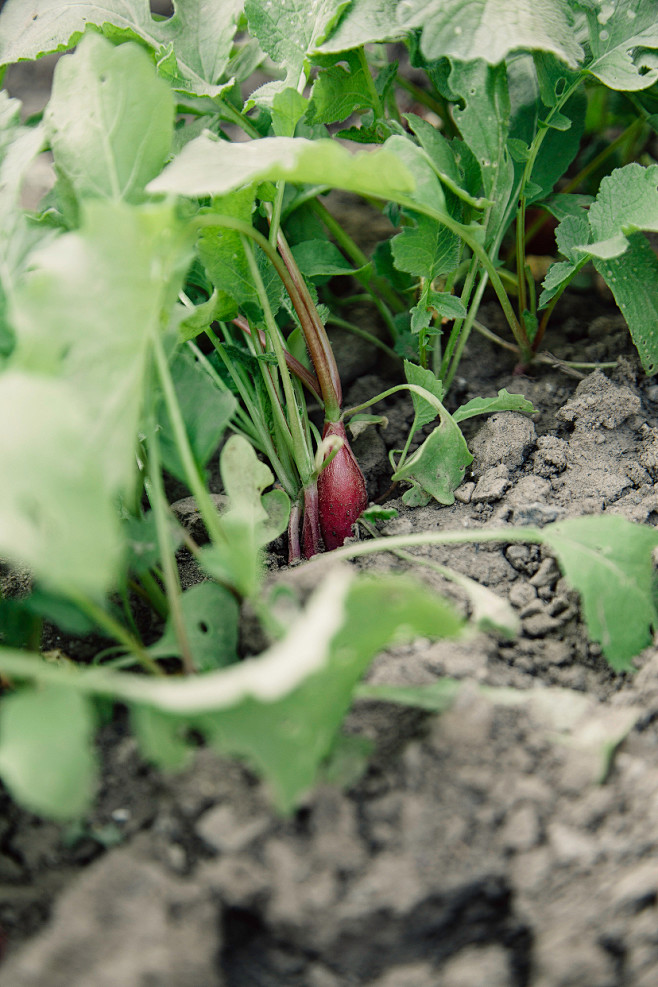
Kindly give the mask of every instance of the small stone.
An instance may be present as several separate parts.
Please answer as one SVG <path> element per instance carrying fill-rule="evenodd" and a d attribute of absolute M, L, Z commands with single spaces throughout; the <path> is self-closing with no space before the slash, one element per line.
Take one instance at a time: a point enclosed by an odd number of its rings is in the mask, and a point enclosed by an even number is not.
<path fill-rule="evenodd" d="M 539 553 L 536 547 L 517 543 L 513 543 L 504 550 L 505 557 L 514 570 L 526 575 L 531 576 L 539 569 Z"/>
<path fill-rule="evenodd" d="M 560 576 L 560 572 L 555 559 L 551 557 L 547 557 L 542 561 L 538 570 L 531 579 L 530 582 L 536 588 L 544 587 L 556 583 Z"/>
<path fill-rule="evenodd" d="M 509 467 L 501 464 L 486 471 L 478 482 L 472 494 L 472 501 L 476 503 L 493 502 L 501 499 L 511 484 Z"/>
<path fill-rule="evenodd" d="M 474 482 L 470 481 L 464 483 L 454 491 L 455 500 L 461 503 L 466 504 L 470 503 L 473 492 L 476 486 Z"/>
<path fill-rule="evenodd" d="M 549 477 L 564 471 L 567 466 L 568 445 L 566 441 L 554 436 L 542 436 L 537 441 L 537 449 L 534 455 L 535 470 L 541 477 Z"/>
<path fill-rule="evenodd" d="M 520 580 L 512 585 L 509 595 L 509 600 L 512 606 L 518 609 L 521 609 L 536 599 L 537 594 L 535 588 L 527 582 Z"/>
<path fill-rule="evenodd" d="M 546 612 L 540 612 L 523 619 L 522 625 L 524 633 L 529 637 L 534 638 L 540 638 L 548 635 L 555 631 L 561 626 L 561 622 Z"/>

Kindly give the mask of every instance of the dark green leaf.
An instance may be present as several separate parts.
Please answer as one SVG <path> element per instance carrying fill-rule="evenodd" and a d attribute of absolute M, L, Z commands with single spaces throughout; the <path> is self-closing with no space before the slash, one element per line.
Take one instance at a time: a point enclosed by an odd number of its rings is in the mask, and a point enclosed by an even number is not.
<path fill-rule="evenodd" d="M 188 439 L 197 464 L 201 468 L 205 467 L 210 457 L 215 451 L 223 434 L 236 410 L 237 403 L 231 394 L 219 388 L 203 366 L 186 348 L 178 352 L 171 368 L 178 404 L 182 415 Z M 174 477 L 186 483 L 186 472 L 180 457 L 173 428 L 168 415 L 165 402 L 162 397 L 156 413 L 160 428 L 159 436 L 163 465 Z"/>

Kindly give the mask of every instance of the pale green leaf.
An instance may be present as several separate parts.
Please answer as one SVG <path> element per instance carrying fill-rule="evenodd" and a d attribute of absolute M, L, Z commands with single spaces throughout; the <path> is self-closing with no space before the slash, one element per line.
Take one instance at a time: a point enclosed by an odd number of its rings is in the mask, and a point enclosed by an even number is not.
<path fill-rule="evenodd" d="M 332 140 L 313 141 L 303 138 L 274 137 L 233 144 L 214 139 L 211 134 L 204 134 L 184 147 L 180 155 L 149 185 L 148 190 L 154 193 L 173 193 L 185 196 L 223 195 L 254 181 L 283 181 L 325 185 L 383 198 L 414 191 L 414 180 L 405 164 L 385 149 L 352 153 Z"/>
<path fill-rule="evenodd" d="M 326 277 L 353 274 L 355 270 L 338 249 L 331 241 L 319 239 L 301 241 L 292 248 L 293 255 L 301 271 L 306 277 L 313 278 L 322 276 Z"/>
<path fill-rule="evenodd" d="M 443 400 L 445 389 L 442 382 L 431 370 L 405 360 L 404 365 L 405 377 L 408 383 L 419 386 L 428 391 L 440 402 Z M 414 428 L 420 428 L 433 421 L 439 414 L 436 408 L 416 392 L 411 392 L 415 415 Z"/>
<path fill-rule="evenodd" d="M 378 107 L 371 84 L 366 79 L 364 68 L 356 54 L 349 52 L 338 63 L 320 71 L 313 86 L 310 109 L 306 122 L 327 124 L 344 121 L 355 112 Z"/>
<path fill-rule="evenodd" d="M 15 799 L 31 811 L 58 820 L 74 819 L 81 816 L 90 806 L 96 785 L 97 765 L 93 744 L 94 716 L 88 699 L 63 684 L 24 689 L 3 699 L 0 715 L 0 775 Z"/>
<path fill-rule="evenodd" d="M 169 715 L 157 709 L 147 706 L 135 705 L 130 708 L 130 720 L 132 729 L 138 742 L 141 755 L 147 760 L 163 771 L 174 771 L 183 769 L 189 761 L 193 752 L 193 746 L 185 739 L 189 731 L 188 723 L 181 717 Z"/>
<path fill-rule="evenodd" d="M 560 253 L 568 259 L 554 263 L 550 266 L 542 285 L 543 290 L 539 300 L 540 309 L 545 307 L 572 279 L 589 258 L 587 251 L 591 232 L 586 214 L 580 209 L 576 213 L 569 212 L 562 220 L 556 230 L 556 242 Z"/>
<path fill-rule="evenodd" d="M 353 0 L 343 12 L 339 20 L 327 38 L 323 41 L 318 50 L 322 52 L 342 52 L 372 42 L 392 41 L 403 37 L 407 30 L 396 25 L 396 13 L 400 0 Z"/>
<path fill-rule="evenodd" d="M 72 590 L 99 597 L 111 582 L 118 564 L 121 546 L 112 493 L 108 491 L 95 444 L 90 436 L 90 414 L 73 383 L 9 370 L 0 377 L 0 459 L 3 479 L 0 485 L 0 556 L 25 565 L 47 586 L 64 594 Z"/>
<path fill-rule="evenodd" d="M 355 692 L 355 697 L 360 700 L 390 703 L 398 705 L 408 706 L 434 713 L 442 713 L 451 707 L 462 687 L 462 683 L 454 679 L 443 678 L 429 685 L 417 686 L 405 686 L 370 683 L 363 683 L 358 686 Z"/>
<path fill-rule="evenodd" d="M 658 546 L 658 532 L 655 528 L 631 523 L 620 516 L 591 516 L 569 519 L 542 528 L 542 539 L 555 554 L 568 581 L 579 592 L 589 636 L 600 644 L 608 661 L 618 671 L 630 668 L 632 658 L 652 641 L 652 629 L 657 625 L 658 617 L 654 600 L 654 571 L 651 554 Z"/>
<path fill-rule="evenodd" d="M 462 136 L 479 165 L 482 179 L 483 196 L 495 204 L 487 215 L 489 238 L 499 238 L 501 224 L 507 220 L 514 182 L 514 166 L 507 149 L 511 112 L 505 66 L 492 67 L 481 60 L 468 63 L 454 63 L 450 73 L 450 86 L 463 102 L 463 107 L 454 109 L 453 114 Z"/>
<path fill-rule="evenodd" d="M 206 571 L 215 578 L 232 586 L 243 596 L 252 596 L 258 589 L 262 574 L 262 548 L 286 529 L 290 508 L 289 499 L 283 490 L 276 490 L 263 493 L 275 480 L 270 468 L 258 459 L 252 445 L 241 435 L 232 435 L 223 447 L 220 457 L 220 470 L 225 490 L 229 500 L 227 510 L 222 513 L 220 520 L 223 539 L 202 550 L 201 562 Z"/>
<path fill-rule="evenodd" d="M 55 68 L 52 96 L 45 113 L 44 122 L 58 172 L 63 174 L 79 199 L 89 196 L 139 202 L 147 182 L 159 173 L 169 153 L 173 134 L 174 102 L 169 85 L 157 77 L 152 62 L 142 48 L 134 44 L 126 44 L 116 47 L 96 33 L 84 37 L 74 54 L 62 57 Z"/>
<path fill-rule="evenodd" d="M 540 50 L 552 52 L 569 65 L 576 66 L 582 57 L 582 50 L 574 36 L 572 15 L 567 0 L 471 0 L 467 4 L 460 0 L 409 0 L 397 6 L 397 23 L 406 29 L 419 27 L 423 29 L 421 48 L 427 59 L 431 60 L 446 56 L 466 62 L 476 59 L 484 59 L 493 65 L 502 62 L 510 52 L 520 50 Z"/>
<path fill-rule="evenodd" d="M 349 0 L 284 0 L 276 3 L 272 0 L 246 0 L 245 7 L 251 34 L 257 38 L 262 48 L 285 73 L 284 81 L 268 84 L 251 96 L 258 102 L 270 103 L 276 93 L 287 87 L 298 88 L 301 80 L 305 78 L 309 67 L 309 56 L 327 37 Z"/>
<path fill-rule="evenodd" d="M 610 289 L 628 325 L 634 343 L 640 356 L 644 370 L 650 376 L 658 371 L 658 258 L 642 233 L 636 233 L 629 237 L 627 249 L 623 255 L 607 260 L 595 258 L 594 265 Z"/>
<path fill-rule="evenodd" d="M 71 384 L 88 417 L 85 450 L 94 450 L 96 468 L 109 493 L 130 488 L 135 470 L 134 449 L 145 386 L 151 340 L 165 327 L 177 296 L 190 255 L 186 235 L 179 229 L 172 204 L 129 206 L 124 203 L 93 199 L 86 202 L 80 231 L 64 235 L 32 256 L 31 270 L 16 290 L 10 315 L 18 340 L 12 363 L 34 373 L 47 374 Z"/>
<path fill-rule="evenodd" d="M 620 233 L 627 234 L 639 231 L 658 231 L 658 164 L 645 167 L 637 163 L 631 163 L 614 171 L 602 179 L 596 199 L 589 209 L 589 219 L 594 241 L 604 241 Z"/>
<path fill-rule="evenodd" d="M 658 78 L 658 20 L 654 3 L 643 0 L 616 0 L 616 2 L 604 2 L 597 8 L 586 9 L 592 58 L 585 68 L 611 89 L 637 91 L 650 87 Z"/>
<path fill-rule="evenodd" d="M 459 408 L 453 413 L 453 417 L 456 422 L 460 422 L 477 415 L 505 411 L 510 411 L 531 414 L 536 410 L 530 402 L 520 394 L 513 394 L 504 389 L 499 390 L 496 397 L 488 398 L 475 398 Z"/>
<path fill-rule="evenodd" d="M 458 266 L 461 241 L 458 236 L 436 220 L 419 213 L 411 213 L 416 225 L 404 227 L 401 232 L 392 238 L 391 248 L 396 267 L 400 270 L 431 282 L 434 278 L 450 273 Z"/>
<path fill-rule="evenodd" d="M 418 485 L 441 504 L 450 505 L 454 503 L 454 491 L 463 481 L 466 468 L 473 460 L 460 429 L 452 416 L 443 408 L 440 423 L 416 451 L 404 461 L 403 465 L 393 474 L 393 480 L 407 480 Z"/>
<path fill-rule="evenodd" d="M 180 607 L 192 661 L 197 672 L 207 672 L 230 665 L 237 661 L 239 605 L 233 593 L 225 587 L 213 582 L 203 582 L 186 590 L 180 597 Z M 153 658 L 163 658 L 182 655 L 171 612 L 162 637 L 148 649 Z"/>
<path fill-rule="evenodd" d="M 113 40 L 124 41 L 131 38 L 149 46 L 163 64 L 164 74 L 171 78 L 176 89 L 198 95 L 217 96 L 231 83 L 216 85 L 228 64 L 239 13 L 242 7 L 242 0 L 224 0 L 220 3 L 209 4 L 204 0 L 176 0 L 173 17 L 157 20 L 151 14 L 149 0 L 105 0 L 101 3 L 93 0 L 34 0 L 27 6 L 23 0 L 7 0 L 0 15 L 0 64 L 7 64 L 23 59 L 34 59 L 43 54 L 72 47 L 78 43 L 81 34 L 92 26 L 100 29 Z"/>
<path fill-rule="evenodd" d="M 272 128 L 276 136 L 290 137 L 294 136 L 296 126 L 299 121 L 306 113 L 310 103 L 295 89 L 287 88 L 274 97 L 271 110 Z"/>

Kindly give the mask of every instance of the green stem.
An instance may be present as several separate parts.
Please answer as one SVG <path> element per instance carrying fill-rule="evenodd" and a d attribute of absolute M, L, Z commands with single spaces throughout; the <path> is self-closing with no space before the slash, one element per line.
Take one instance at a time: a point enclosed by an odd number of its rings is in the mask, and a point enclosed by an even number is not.
<path fill-rule="evenodd" d="M 68 596 L 89 618 L 106 632 L 108 636 L 119 642 L 132 654 L 136 657 L 143 667 L 153 674 L 160 676 L 164 674 L 161 669 L 139 641 L 110 614 L 92 600 L 81 594 L 69 591 Z"/>
<path fill-rule="evenodd" d="M 216 104 L 223 118 L 235 124 L 243 130 L 246 134 L 254 139 L 260 139 L 261 135 L 250 120 L 223 99 L 220 98 L 216 100 Z"/>
<path fill-rule="evenodd" d="M 371 344 L 396 361 L 400 363 L 401 359 L 399 354 L 375 335 L 350 322 L 332 314 L 328 317 L 327 322 L 330 324 L 343 329 L 358 337 L 368 341 Z"/>
<path fill-rule="evenodd" d="M 223 543 L 225 541 L 216 508 L 202 480 L 192 452 L 176 395 L 167 360 L 160 338 L 156 337 L 154 344 L 154 353 L 157 372 L 163 392 L 165 403 L 173 431 L 176 445 L 184 470 L 187 484 L 195 499 L 211 541 Z"/>
<path fill-rule="evenodd" d="M 370 96 L 376 119 L 383 119 L 386 115 L 379 95 L 376 89 L 363 44 L 357 50 L 357 54 L 366 82 L 366 87 Z"/>
<path fill-rule="evenodd" d="M 155 519 L 157 536 L 170 616 L 180 651 L 183 668 L 186 674 L 192 674 L 196 671 L 181 607 L 181 587 L 173 548 L 171 542 L 169 526 L 169 512 L 162 481 L 160 455 L 156 421 L 152 418 L 147 439 L 147 448 L 149 459 L 149 477 L 145 482 L 145 489 L 150 501 Z"/>
<path fill-rule="evenodd" d="M 317 376 L 325 406 L 325 417 L 332 421 L 337 420 L 340 413 L 341 396 L 340 381 L 332 350 L 324 328 L 301 275 L 283 235 L 279 231 L 278 242 L 281 256 L 277 253 L 267 239 L 248 223 L 233 217 L 216 214 L 204 214 L 193 219 L 191 224 L 200 228 L 221 227 L 233 230 L 251 239 L 261 248 L 273 265 L 283 282 L 300 321 L 306 344 Z"/>
<path fill-rule="evenodd" d="M 303 487 L 309 482 L 313 470 L 312 457 L 307 445 L 303 424 L 289 370 L 286 362 L 284 349 L 263 282 L 251 246 L 245 237 L 241 237 L 242 242 L 267 327 L 269 340 L 277 359 L 277 363 L 285 397 L 288 416 L 288 423 L 292 439 L 293 457 L 299 471 Z"/>

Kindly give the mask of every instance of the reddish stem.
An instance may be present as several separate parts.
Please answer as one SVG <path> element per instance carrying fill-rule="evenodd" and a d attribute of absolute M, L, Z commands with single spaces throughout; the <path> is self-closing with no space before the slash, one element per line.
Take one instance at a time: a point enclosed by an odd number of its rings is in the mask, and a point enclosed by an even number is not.
<path fill-rule="evenodd" d="M 286 363 L 289 369 L 314 395 L 322 403 L 319 383 L 316 375 L 310 371 L 288 351 L 284 351 Z M 252 336 L 252 331 L 246 319 L 241 316 L 238 316 L 232 320 L 235 325 L 248 335 Z M 265 350 L 267 343 L 267 337 L 263 330 L 257 330 L 261 344 Z"/>
<path fill-rule="evenodd" d="M 318 483 L 314 481 L 304 488 L 304 514 L 302 530 L 302 547 L 304 558 L 308 559 L 322 551 L 322 539 L 319 518 L 319 506 Z"/>

